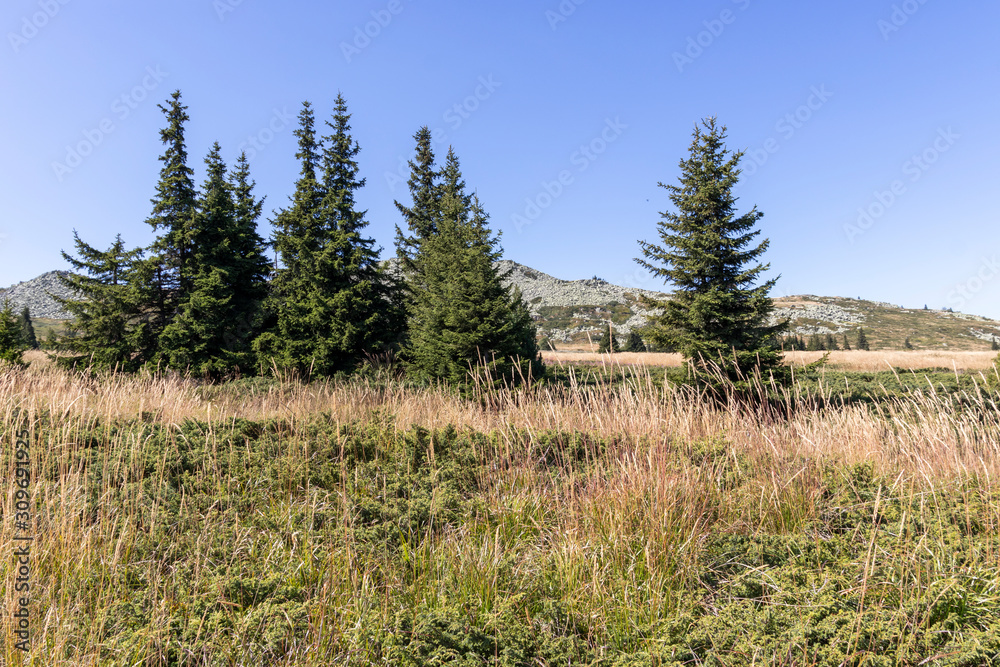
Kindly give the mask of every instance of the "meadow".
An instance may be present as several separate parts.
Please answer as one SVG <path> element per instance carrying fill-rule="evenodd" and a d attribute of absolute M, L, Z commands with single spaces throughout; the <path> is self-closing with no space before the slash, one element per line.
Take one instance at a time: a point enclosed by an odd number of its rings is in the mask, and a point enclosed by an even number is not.
<path fill-rule="evenodd" d="M 465 397 L 441 387 L 417 387 L 375 369 L 350 380 L 314 382 L 253 378 L 212 386 L 178 376 L 83 376 L 44 365 L 0 371 L 0 470 L 5 481 L 0 542 L 4 610 L 15 609 L 15 484 L 14 434 L 29 432 L 31 480 L 30 651 L 17 650 L 12 615 L 0 619 L 4 665 L 982 665 L 1000 663 L 1000 416 L 986 370 L 967 365 L 908 383 L 898 367 L 871 381 L 872 401 L 829 400 L 857 376 L 825 370 L 787 390 L 785 412 L 716 398 L 665 381 L 652 366 L 621 367 L 606 375 L 565 362 L 558 381 L 520 388 L 480 388 Z"/>

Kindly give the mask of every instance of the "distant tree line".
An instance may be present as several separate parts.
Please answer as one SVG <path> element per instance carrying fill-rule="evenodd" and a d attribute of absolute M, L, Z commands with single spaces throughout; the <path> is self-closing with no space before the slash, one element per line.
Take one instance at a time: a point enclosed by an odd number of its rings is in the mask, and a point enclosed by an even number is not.
<path fill-rule="evenodd" d="M 171 369 L 213 379 L 275 371 L 316 377 L 354 372 L 368 359 L 398 357 L 413 377 L 425 381 L 463 381 L 472 369 L 487 370 L 495 381 L 516 381 L 542 374 L 535 325 L 518 291 L 508 289 L 494 264 L 502 252 L 479 198 L 466 192 L 457 156 L 450 150 L 443 168 L 436 166 L 427 127 L 420 129 L 409 182 L 412 204 L 397 203 L 405 223 L 397 229 L 398 271 L 379 262 L 379 249 L 365 233 L 365 212 L 358 210 L 354 194 L 366 184 L 356 160 L 361 149 L 353 137 L 345 98 L 338 95 L 331 118 L 319 132 L 311 103 L 303 103 L 297 131 L 299 173 L 290 202 L 273 216 L 273 235 L 266 242 L 257 231 L 265 202 L 257 196 L 245 153 L 227 168 L 217 142 L 205 157 L 206 179 L 196 187 L 184 137 L 188 115 L 178 90 L 161 108 L 165 116 L 160 174 L 147 223 L 157 236 L 147 248 L 130 248 L 119 234 L 106 250 L 89 245 L 74 231 L 75 253 L 62 253 L 74 270 L 62 280 L 79 298 L 58 300 L 73 317 L 58 360 L 64 366 L 132 372 L 144 368 Z"/>
<path fill-rule="evenodd" d="M 838 339 L 833 333 L 819 334 L 813 334 L 807 337 L 796 335 L 783 336 L 780 340 L 781 349 L 787 351 L 825 351 L 850 350 L 854 349 L 868 351 L 870 346 L 863 328 L 859 328 L 854 337 L 855 341 L 853 347 L 846 332 Z M 905 344 L 906 349 L 912 349 L 908 337 Z"/>

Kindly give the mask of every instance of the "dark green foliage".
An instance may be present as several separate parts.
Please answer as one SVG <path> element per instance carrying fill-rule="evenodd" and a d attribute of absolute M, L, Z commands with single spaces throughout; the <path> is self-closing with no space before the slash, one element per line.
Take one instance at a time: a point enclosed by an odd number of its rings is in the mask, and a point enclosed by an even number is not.
<path fill-rule="evenodd" d="M 21 330 L 21 337 L 24 344 L 29 349 L 38 349 L 39 345 L 32 322 L 28 306 L 24 306 L 20 314 L 18 319 Z"/>
<path fill-rule="evenodd" d="M 175 91 L 166 106 L 158 106 L 166 117 L 167 125 L 159 134 L 166 148 L 160 159 L 162 166 L 155 196 L 152 200 L 153 210 L 147 222 L 159 235 L 150 248 L 151 271 L 147 309 L 151 311 L 148 317 L 151 337 L 156 339 L 173 319 L 181 304 L 185 303 L 192 286 L 191 258 L 194 229 L 197 219 L 197 195 L 192 170 L 187 163 L 188 158 L 185 139 L 185 124 L 189 119 L 186 106 L 181 105 L 181 91 Z M 153 356 L 153 350 L 144 350 L 144 356 Z"/>
<path fill-rule="evenodd" d="M 229 665 L 234 664 L 532 665 L 653 666 L 717 665 L 908 666 L 939 664 L 966 667 L 997 664 L 1000 659 L 996 515 L 998 491 L 984 474 L 925 483 L 919 475 L 805 454 L 789 461 L 722 439 L 673 442 L 657 450 L 665 469 L 686 479 L 686 490 L 658 499 L 656 478 L 635 480 L 627 497 L 590 489 L 607 483 L 608 467 L 621 466 L 621 438 L 603 439 L 591 433 L 401 429 L 381 419 L 346 425 L 320 415 L 281 420 L 160 423 L 153 419 L 89 419 L 65 424 L 43 411 L 33 426 L 44 440 L 65 440 L 62 455 L 41 457 L 36 476 L 54 486 L 71 474 L 84 491 L 70 502 L 54 493 L 47 507 L 56 516 L 70 511 L 81 532 L 100 535 L 109 519 L 121 539 L 98 543 L 73 578 L 40 568 L 62 597 L 86 602 L 62 631 L 101 664 Z M 239 391 L 273 388 L 275 383 L 256 380 L 235 385 Z M 235 387 L 204 387 L 205 401 Z M 11 448 L 0 452 L 0 466 L 11 466 Z M 572 494 L 574 503 L 553 503 Z"/>
<path fill-rule="evenodd" d="M 623 347 L 623 351 L 637 353 L 646 351 L 646 347 L 641 336 L 637 331 L 633 330 L 629 334 Z"/>
<path fill-rule="evenodd" d="M 781 349 L 789 351 L 803 351 L 808 349 L 808 346 L 805 340 L 801 336 L 794 335 L 790 336 L 783 336 L 781 339 Z"/>
<path fill-rule="evenodd" d="M 912 350 L 915 348 L 914 347 L 911 343 L 909 337 L 906 337 L 904 343 L 904 349 L 908 350 Z"/>
<path fill-rule="evenodd" d="M 279 213 L 275 222 L 274 246 L 281 261 L 274 280 L 272 308 L 276 315 L 276 328 L 260 337 L 254 344 L 263 362 L 302 373 L 325 375 L 355 369 L 366 353 L 376 353 L 390 348 L 400 335 L 403 320 L 396 282 L 380 267 L 374 241 L 363 236 L 365 212 L 356 211 L 355 192 L 365 185 L 355 158 L 361 150 L 350 134 L 350 118 L 343 96 L 338 96 L 332 123 L 327 123 L 333 133 L 317 142 L 313 109 L 307 101 L 300 114 L 298 159 L 302 168 L 290 206 Z"/>
<path fill-rule="evenodd" d="M 263 241 L 256 232 L 256 222 L 262 204 L 253 197 L 245 155 L 234 173 L 229 176 L 217 142 L 206 159 L 207 177 L 202 190 L 197 213 L 197 224 L 191 229 L 189 259 L 190 288 L 179 305 L 179 311 L 161 335 L 160 354 L 167 366 L 205 376 L 218 377 L 240 371 L 253 370 L 255 364 L 248 344 L 265 291 L 265 278 L 268 270 Z"/>
<path fill-rule="evenodd" d="M 658 184 L 668 191 L 677 213 L 663 213 L 658 228 L 662 245 L 641 241 L 640 245 L 645 259 L 637 259 L 638 263 L 655 275 L 671 282 L 675 289 L 671 299 L 660 301 L 644 297 L 643 302 L 649 307 L 662 308 L 665 312 L 647 327 L 647 337 L 656 343 L 672 345 L 701 368 L 708 363 L 719 364 L 725 373 L 734 376 L 758 366 L 764 372 L 779 367 L 780 359 L 776 337 L 785 330 L 787 324 L 767 325 L 774 306 L 768 295 L 777 278 L 753 287 L 769 265 L 751 264 L 768 249 L 767 239 L 755 246 L 750 245 L 760 232 L 753 228 L 764 214 L 755 209 L 738 217 L 732 190 L 737 183 L 742 152 L 730 153 L 725 147 L 725 127 L 718 128 L 713 117 L 695 129 L 689 157 L 680 163 L 681 174 L 679 185 Z"/>
<path fill-rule="evenodd" d="M 866 351 L 871 350 L 866 336 L 863 329 L 859 327 L 856 340 L 856 349 Z"/>
<path fill-rule="evenodd" d="M 809 351 L 822 351 L 826 349 L 824 340 L 817 334 L 814 334 L 810 336 L 806 349 Z"/>
<path fill-rule="evenodd" d="M 991 339 L 991 348 L 990 346 L 991 351 L 1000 351 L 1000 341 L 999 343 L 995 337 Z"/>
<path fill-rule="evenodd" d="M 441 192 L 438 182 L 439 174 L 436 169 L 430 128 L 424 126 L 414 136 L 417 145 L 415 159 L 409 162 L 411 172 L 408 183 L 412 204 L 409 208 L 397 201 L 395 204 L 403 216 L 406 225 L 405 230 L 396 225 L 396 239 L 397 257 L 402 261 L 405 272 L 412 274 L 416 269 L 414 262 L 421 243 L 435 233 L 441 209 Z M 415 280 L 411 274 L 410 281 Z"/>
<path fill-rule="evenodd" d="M 839 349 L 839 347 L 836 340 L 832 333 L 827 333 L 824 338 L 824 349 L 828 351 L 834 351 Z"/>
<path fill-rule="evenodd" d="M 846 331 L 843 335 L 843 350 L 848 351 L 852 349 L 847 336 Z"/>
<path fill-rule="evenodd" d="M 201 194 L 194 225 L 190 229 L 187 267 L 188 287 L 178 305 L 178 311 L 160 336 L 159 354 L 167 366 L 201 375 L 219 376 L 239 363 L 229 356 L 225 348 L 224 333 L 232 320 L 233 293 L 232 284 L 235 254 L 230 246 L 235 224 L 235 212 L 231 188 L 226 179 L 226 167 L 220 155 L 220 146 L 216 142 L 205 161 L 208 175 Z"/>
<path fill-rule="evenodd" d="M 603 354 L 612 353 L 621 351 L 619 343 L 613 335 L 610 332 L 605 334 L 600 334 L 597 340 L 597 352 Z"/>
<path fill-rule="evenodd" d="M 0 362 L 4 362 L 18 366 L 24 365 L 22 358 L 24 352 L 27 347 L 23 341 L 21 327 L 9 303 L 5 300 L 0 308 Z"/>
<path fill-rule="evenodd" d="M 159 316 L 149 299 L 153 265 L 142 259 L 143 251 L 139 249 L 128 250 L 120 234 L 107 250 L 101 251 L 85 243 L 74 229 L 75 257 L 65 252 L 61 254 L 77 273 L 60 276 L 61 282 L 77 294 L 77 299 L 55 298 L 72 316 L 67 333 L 58 346 L 71 354 L 59 357 L 58 362 L 65 367 L 83 366 L 98 369 L 117 369 L 121 371 L 134 371 L 149 359 L 156 345 L 150 320 Z"/>
<path fill-rule="evenodd" d="M 508 275 L 498 271 L 494 263 L 503 256 L 498 237 L 488 227 L 488 216 L 475 195 L 467 195 L 457 156 L 450 150 L 442 172 L 434 172 L 428 133 L 425 128 L 417 134 L 417 160 L 411 163 L 413 170 L 410 180 L 413 208 L 398 205 L 407 222 L 409 236 L 397 227 L 397 251 L 402 263 L 410 302 L 406 342 L 403 351 L 410 375 L 421 381 L 443 380 L 455 384 L 464 384 L 472 371 L 492 382 L 519 382 L 522 378 L 539 377 L 542 371 L 533 319 L 518 290 L 510 290 L 503 281 Z"/>

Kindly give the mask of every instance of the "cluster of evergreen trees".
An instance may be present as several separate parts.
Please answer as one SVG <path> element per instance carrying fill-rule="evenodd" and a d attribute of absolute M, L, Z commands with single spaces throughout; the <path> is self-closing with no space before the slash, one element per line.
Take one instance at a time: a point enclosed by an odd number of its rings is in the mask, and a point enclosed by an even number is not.
<path fill-rule="evenodd" d="M 428 129 L 417 132 L 417 151 L 410 180 L 413 206 L 398 205 L 407 225 L 396 234 L 400 271 L 381 263 L 374 240 L 365 236 L 365 212 L 357 210 L 355 194 L 365 183 L 356 159 L 361 149 L 352 136 L 346 101 L 339 95 L 325 134 L 318 133 L 312 105 L 303 103 L 297 131 L 299 174 L 289 205 L 274 215 L 272 237 L 268 243 L 256 231 L 264 203 L 256 196 L 245 153 L 228 169 L 216 142 L 206 158 L 206 181 L 197 189 L 187 157 L 184 125 L 189 119 L 179 91 L 161 108 L 167 120 L 160 136 L 165 148 L 151 216 L 147 221 L 157 236 L 148 248 L 128 248 L 120 234 L 106 251 L 94 248 L 74 233 L 76 255 L 62 254 L 76 271 L 63 279 L 81 298 L 60 300 L 74 318 L 63 344 L 62 364 L 129 371 L 152 366 L 216 378 L 275 370 L 322 377 L 355 370 L 368 357 L 397 353 L 415 378 L 462 382 L 472 369 L 487 367 L 495 379 L 538 376 L 542 373 L 533 322 L 519 293 L 509 290 L 493 264 L 502 253 L 479 199 L 466 193 L 457 158 L 452 151 L 442 169 L 435 167 Z M 270 247 L 277 257 L 273 267 L 266 257 Z"/>
<path fill-rule="evenodd" d="M 4 361 L 14 365 L 22 365 L 23 352 L 30 349 L 38 349 L 39 347 L 28 307 L 24 307 L 18 316 L 14 315 L 13 309 L 8 301 L 4 300 L 0 306 L 0 361 Z"/>
<path fill-rule="evenodd" d="M 611 333 L 598 335 L 594 341 L 599 353 L 630 352 L 638 353 L 647 351 L 647 347 L 642 338 L 641 334 L 637 330 L 633 330 L 623 339 L 612 335 Z"/>
<path fill-rule="evenodd" d="M 833 334 L 828 333 L 824 335 L 814 334 L 807 338 L 798 335 L 786 336 L 781 339 L 781 349 L 789 351 L 826 351 L 849 350 L 855 349 L 860 350 L 870 350 L 870 346 L 863 328 L 858 328 L 853 349 L 846 332 L 843 334 L 839 342 Z M 904 345 L 904 349 L 913 349 L 908 337 Z"/>

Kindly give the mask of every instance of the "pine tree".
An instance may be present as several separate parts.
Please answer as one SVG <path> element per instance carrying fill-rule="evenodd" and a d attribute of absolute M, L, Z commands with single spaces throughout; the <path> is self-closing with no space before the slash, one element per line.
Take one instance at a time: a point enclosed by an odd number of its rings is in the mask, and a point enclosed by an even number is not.
<path fill-rule="evenodd" d="M 24 306 L 21 312 L 18 320 L 20 325 L 22 342 L 30 349 L 34 350 L 39 348 L 39 344 L 36 337 L 28 306 Z"/>
<path fill-rule="evenodd" d="M 366 353 L 388 349 L 399 336 L 403 324 L 396 282 L 378 265 L 378 252 L 372 239 L 363 236 L 365 212 L 356 211 L 355 192 L 364 186 L 355 158 L 361 150 L 350 134 L 350 118 L 343 96 L 338 96 L 332 123 L 327 123 L 334 133 L 317 142 L 312 107 L 307 101 L 300 114 L 299 143 L 300 176 L 289 208 L 280 212 L 275 223 L 274 245 L 282 260 L 274 281 L 277 320 L 276 329 L 261 336 L 254 345 L 265 361 L 269 358 L 283 368 L 323 375 L 355 369 Z"/>
<path fill-rule="evenodd" d="M 9 302 L 5 300 L 0 308 L 0 362 L 5 362 L 17 366 L 25 366 L 22 355 L 27 346 L 23 343 L 21 328 Z"/>
<path fill-rule="evenodd" d="M 837 342 L 833 335 L 830 333 L 825 334 L 825 342 L 824 346 L 825 350 L 831 351 L 835 351 L 839 349 Z"/>
<path fill-rule="evenodd" d="M 77 295 L 74 299 L 54 297 L 72 317 L 65 336 L 58 345 L 71 354 L 59 358 L 59 363 L 66 367 L 85 366 L 97 369 L 116 369 L 127 372 L 135 370 L 149 359 L 145 354 L 154 347 L 153 333 L 149 323 L 150 314 L 146 305 L 149 295 L 143 288 L 149 281 L 153 266 L 142 260 L 143 251 L 139 249 L 128 250 L 120 234 L 107 250 L 101 251 L 85 243 L 74 229 L 74 239 L 77 257 L 62 251 L 63 258 L 79 273 L 60 275 L 60 281 Z"/>
<path fill-rule="evenodd" d="M 991 351 L 1000 351 L 1000 344 L 997 340 L 996 337 L 992 337 L 994 338 L 991 338 Z"/>
<path fill-rule="evenodd" d="M 325 234 L 323 248 L 318 257 L 317 276 L 326 282 L 317 286 L 324 299 L 328 331 L 324 339 L 325 354 L 330 370 L 348 370 L 354 368 L 366 353 L 385 351 L 398 342 L 404 326 L 404 316 L 400 295 L 401 285 L 379 264 L 379 250 L 372 239 L 362 235 L 368 223 L 365 219 L 366 212 L 356 210 L 355 193 L 365 185 L 356 159 L 361 149 L 351 134 L 350 116 L 344 97 L 338 93 L 332 120 L 326 123 L 332 133 L 324 138 L 322 187 L 324 192 L 320 217 Z"/>
<path fill-rule="evenodd" d="M 843 335 L 843 350 L 848 351 L 852 349 L 849 342 L 846 332 Z"/>
<path fill-rule="evenodd" d="M 414 136 L 417 145 L 415 159 L 408 162 L 412 173 L 407 181 L 413 205 L 407 207 L 397 201 L 395 205 L 402 215 L 406 224 L 405 230 L 396 225 L 396 241 L 397 255 L 402 263 L 405 272 L 412 273 L 416 270 L 414 261 L 419 253 L 420 244 L 434 234 L 441 211 L 441 189 L 438 183 L 440 175 L 435 167 L 435 157 L 432 146 L 432 134 L 428 127 L 424 125 Z"/>
<path fill-rule="evenodd" d="M 636 353 L 645 352 L 646 348 L 641 336 L 637 331 L 633 330 L 629 333 L 622 351 Z"/>
<path fill-rule="evenodd" d="M 262 242 L 254 227 L 246 228 L 247 220 L 239 220 L 233 190 L 219 144 L 215 143 L 206 159 L 207 176 L 198 205 L 195 224 L 190 228 L 188 267 L 190 285 L 179 305 L 177 315 L 165 328 L 161 336 L 160 355 L 170 367 L 212 377 L 217 377 L 254 367 L 246 339 L 233 338 L 232 328 L 254 318 L 254 311 L 263 295 L 266 261 L 262 253 Z M 252 208 L 255 201 L 242 203 Z"/>
<path fill-rule="evenodd" d="M 399 204 L 411 234 L 397 233 L 397 250 L 403 262 L 410 303 L 407 341 L 403 352 L 411 375 L 423 381 L 442 380 L 458 384 L 466 382 L 472 369 L 496 382 L 539 376 L 542 370 L 534 323 L 518 289 L 512 291 L 504 284 L 510 273 L 500 273 L 494 264 L 502 255 L 499 239 L 488 227 L 488 217 L 477 197 L 466 193 L 457 156 L 450 150 L 443 170 L 439 173 L 424 159 L 427 155 L 426 136 L 418 132 L 418 160 L 411 163 L 415 172 L 410 178 L 415 205 L 410 209 Z"/>
<path fill-rule="evenodd" d="M 825 348 L 823 341 L 818 334 L 812 334 L 810 338 L 806 348 L 807 351 L 823 351 Z"/>
<path fill-rule="evenodd" d="M 778 278 L 753 286 L 769 265 L 748 266 L 767 250 L 767 239 L 754 247 L 750 245 L 760 232 L 753 229 L 763 214 L 755 208 L 738 217 L 732 189 L 737 183 L 742 152 L 731 154 L 725 147 L 725 127 L 718 128 L 713 117 L 695 129 L 689 158 L 681 162 L 680 185 L 659 185 L 667 190 L 677 213 L 663 213 L 658 229 L 663 245 L 640 241 L 644 258 L 636 261 L 652 273 L 673 283 L 675 291 L 670 299 L 662 301 L 643 297 L 646 308 L 663 308 L 663 314 L 652 321 L 646 333 L 654 342 L 673 345 L 698 367 L 711 363 L 718 364 L 732 379 L 736 374 L 736 367 L 745 372 L 758 365 L 764 371 L 778 368 L 780 361 L 776 337 L 787 328 L 787 323 L 767 324 L 774 305 L 768 294 Z"/>
<path fill-rule="evenodd" d="M 910 341 L 909 337 L 906 337 L 904 341 L 904 349 L 909 350 L 913 350 L 914 348 Z"/>
<path fill-rule="evenodd" d="M 598 346 L 598 353 L 605 354 L 610 354 L 619 351 L 619 347 L 615 340 L 613 333 L 609 331 L 607 334 L 602 334 Z"/>
<path fill-rule="evenodd" d="M 856 349 L 861 350 L 868 351 L 870 348 L 867 338 L 862 328 L 859 327 L 856 343 Z"/>
<path fill-rule="evenodd" d="M 230 239 L 233 263 L 231 270 L 232 281 L 231 325 L 224 334 L 225 348 L 235 355 L 234 361 L 240 366 L 240 370 L 249 370 L 253 359 L 252 342 L 264 327 L 264 304 L 267 297 L 272 267 L 266 255 L 267 244 L 258 232 L 258 223 L 263 211 L 264 199 L 258 199 L 253 192 L 257 184 L 251 179 L 247 155 L 242 152 L 229 176 L 234 206 L 234 227 Z"/>
<path fill-rule="evenodd" d="M 192 288 L 191 253 L 193 226 L 196 220 L 197 194 L 193 179 L 193 172 L 186 162 L 188 158 L 185 139 L 185 124 L 189 119 L 186 106 L 182 105 L 180 91 L 175 91 L 166 105 L 159 105 L 167 120 L 167 126 L 159 133 L 166 150 L 160 158 L 162 165 L 156 195 L 151 201 L 153 209 L 147 222 L 159 235 L 150 248 L 150 261 L 152 273 L 148 294 L 151 301 L 147 306 L 151 312 L 149 326 L 156 339 L 173 319 Z M 144 356 L 152 356 L 154 350 L 146 350 Z"/>

